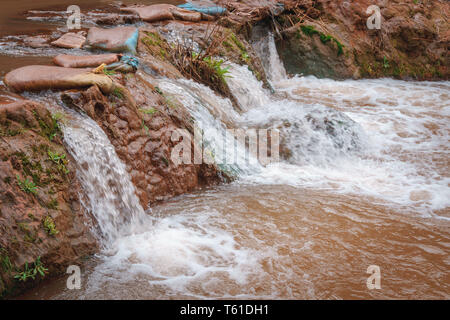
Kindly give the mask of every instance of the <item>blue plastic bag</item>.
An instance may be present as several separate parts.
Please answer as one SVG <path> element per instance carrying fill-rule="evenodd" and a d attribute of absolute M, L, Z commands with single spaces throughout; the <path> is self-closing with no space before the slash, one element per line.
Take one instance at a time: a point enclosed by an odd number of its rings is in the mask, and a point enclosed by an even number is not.
<path fill-rule="evenodd" d="M 191 3 L 185 3 L 187 4 L 178 5 L 179 8 L 185 9 L 187 10 L 199 12 L 204 14 L 213 15 L 221 15 L 225 13 L 226 9 L 222 7 L 218 6 L 197 6 Z"/>

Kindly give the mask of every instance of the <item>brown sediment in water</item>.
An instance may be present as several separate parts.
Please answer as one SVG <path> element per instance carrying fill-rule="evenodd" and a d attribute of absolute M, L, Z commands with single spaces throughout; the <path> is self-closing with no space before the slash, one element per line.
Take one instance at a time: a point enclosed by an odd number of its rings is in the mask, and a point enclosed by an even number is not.
<path fill-rule="evenodd" d="M 174 146 L 169 133 L 178 128 L 192 130 L 191 117 L 180 102 L 155 87 L 158 81 L 139 72 L 135 75 L 111 75 L 119 90 L 108 96 L 94 86 L 84 91 L 53 92 L 34 97 L 56 110 L 62 105 L 84 112 L 104 130 L 130 175 L 142 206 L 152 203 L 152 224 L 145 225 L 145 231 L 120 238 L 120 248 L 89 261 L 83 267 L 83 283 L 80 292 L 65 289 L 66 278 L 45 282 L 19 299 L 90 299 L 241 298 L 297 299 L 449 299 L 450 212 L 445 199 L 435 199 L 446 195 L 444 181 L 449 177 L 448 141 L 442 144 L 442 137 L 448 134 L 448 116 L 443 110 L 449 85 L 436 83 L 438 90 L 400 83 L 395 85 L 368 82 L 362 87 L 311 79 L 297 85 L 279 83 L 277 89 L 289 92 L 286 96 L 300 103 L 299 109 L 314 105 L 327 106 L 349 114 L 365 124 L 365 129 L 374 135 L 391 130 L 393 136 L 390 148 L 380 150 L 388 156 L 369 154 L 356 159 L 351 170 L 327 164 L 330 172 L 324 173 L 326 167 L 302 166 L 303 176 L 290 167 L 292 177 L 278 173 L 270 184 L 240 181 L 229 185 L 192 191 L 221 181 L 216 167 L 204 165 L 174 166 L 168 159 Z M 1 129 L 7 129 L 0 137 L 0 146 L 24 137 L 32 142 L 34 135 L 20 126 L 30 118 L 25 109 L 13 113 L 14 129 L 7 121 Z M 28 56 L 0 56 L 0 73 L 23 64 L 49 64 L 52 57 Z M 20 251 L 14 242 L 0 242 L 14 258 L 15 267 L 23 268 L 24 262 L 37 259 L 26 250 Z M 28 161 L 8 156 L 1 162 L 8 167 L 9 176 L 3 182 L 20 193 L 18 185 L 6 183 Z M 9 228 L 13 220 L 10 205 L 0 217 L 7 220 L 8 233 L 17 236 L 21 245 L 30 240 L 28 229 Z M 367 289 L 367 268 L 372 265 L 381 266 L 381 290 Z M 224 53 L 234 62 L 250 63 L 245 47 L 238 38 L 232 52 Z M 146 40 L 157 49 L 147 51 L 154 63 L 170 63 L 158 43 L 159 37 Z M 57 265 L 59 270 L 80 255 L 63 253 L 57 263 L 51 258 L 52 251 L 46 251 L 44 262 Z M 66 237 L 67 217 L 55 214 L 61 233 L 52 243 L 75 240 Z M 406 164 L 411 180 L 404 184 L 396 182 L 398 163 Z M 33 21 L 21 26 L 11 24 L 8 34 L 32 34 Z M 45 230 L 21 209 L 23 217 L 47 243 Z M 36 9 L 64 10 L 65 4 L 43 1 Z M 18 97 L 0 91 L 0 104 L 13 102 Z M 30 200 L 41 219 L 49 208 Z M 84 247 L 91 239 L 84 235 L 78 238 L 82 254 L 90 252 Z M 6 191 L 0 199 L 0 206 L 17 201 Z M 45 152 L 33 166 L 34 170 L 47 161 Z M 192 32 L 205 29 L 194 24 L 183 23 Z M 164 69 L 174 80 L 181 77 L 180 72 Z M 373 160 L 371 168 L 357 167 L 363 160 Z M 33 153 L 33 146 L 19 144 L 15 146 Z M 108 2 L 99 1 L 89 5 L 89 10 L 103 5 Z M 173 31 L 172 24 L 163 25 L 157 30 Z M 370 100 L 367 88 L 381 96 Z M 404 144 L 421 146 L 416 149 L 403 149 Z M 332 48 L 326 48 L 331 60 L 335 59 Z M 0 150 L 6 155 L 12 152 L 8 146 Z M 422 126 L 422 117 L 430 117 L 429 122 Z M 408 184 L 415 179 L 423 181 L 412 185 Z M 420 113 L 415 107 L 428 109 Z M 406 89 L 414 92 L 405 97 Z M 378 168 L 377 161 L 387 165 Z M 325 118 L 326 125 L 334 120 Z M 294 128 L 299 123 L 288 123 Z M 156 73 L 165 74 L 152 67 Z"/>
<path fill-rule="evenodd" d="M 200 223 L 202 214 L 208 215 L 209 227 L 227 231 L 233 235 L 237 255 L 247 249 L 256 257 L 256 262 L 248 262 L 248 268 L 234 271 L 246 273 L 247 279 L 240 283 L 226 272 L 212 271 L 206 276 L 189 282 L 184 293 L 157 283 L 159 279 L 145 273 L 125 283 L 100 281 L 91 283 L 84 281 L 82 291 L 65 290 L 63 279 L 20 297 L 24 299 L 77 299 L 81 297 L 99 299 L 164 299 L 169 294 L 172 299 L 197 298 L 226 298 L 241 294 L 241 298 L 298 299 L 449 299 L 448 250 L 450 238 L 448 232 L 450 225 L 446 220 L 437 225 L 429 221 L 408 216 L 408 212 L 374 204 L 374 199 L 335 194 L 285 186 L 258 186 L 232 185 L 199 192 L 168 201 L 154 208 L 153 214 L 161 216 L 161 220 L 168 220 L 180 214 L 180 208 L 191 213 L 193 221 L 198 221 L 200 228 L 206 226 Z M 381 270 L 381 290 L 368 290 L 366 283 L 368 277 L 367 268 L 371 265 L 379 265 Z M 91 265 L 86 267 L 85 273 L 96 280 L 95 273 L 108 272 Z M 160 270 L 166 255 L 160 252 L 154 252 L 162 261 L 153 263 L 153 269 Z M 187 223 L 175 226 L 175 232 L 196 227 Z M 166 264 L 167 271 L 161 273 L 169 275 L 171 266 Z M 165 231 L 155 226 L 156 233 Z M 234 261 L 245 265 L 247 261 Z M 218 252 L 211 252 L 212 258 Z"/>

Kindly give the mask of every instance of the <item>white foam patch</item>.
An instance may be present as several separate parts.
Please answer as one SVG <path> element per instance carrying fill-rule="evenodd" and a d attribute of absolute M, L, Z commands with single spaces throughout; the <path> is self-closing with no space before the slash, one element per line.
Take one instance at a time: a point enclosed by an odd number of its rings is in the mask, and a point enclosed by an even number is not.
<path fill-rule="evenodd" d="M 125 283 L 130 280 L 147 282 L 147 290 L 162 286 L 167 294 L 184 294 L 197 297 L 203 290 L 196 287 L 201 286 L 205 290 L 205 296 L 215 295 L 208 292 L 208 287 L 221 288 L 221 284 L 240 286 L 247 284 L 250 276 L 261 272 L 259 262 L 261 254 L 254 250 L 243 248 L 236 242 L 233 235 L 222 228 L 214 226 L 219 214 L 212 210 L 190 213 L 181 213 L 177 215 L 156 219 L 153 224 L 149 226 L 149 231 L 124 237 L 116 242 L 116 251 L 109 256 L 105 256 L 102 263 L 97 266 L 89 279 L 87 295 L 94 294 L 98 289 L 108 285 L 109 280 L 113 279 L 118 283 Z M 220 296 L 228 293 L 221 291 Z"/>
<path fill-rule="evenodd" d="M 318 108 L 332 108 L 343 112 L 361 126 L 363 152 L 353 153 L 335 153 L 330 146 L 318 142 L 321 148 L 326 147 L 322 156 L 333 155 L 326 161 L 310 161 L 296 165 L 280 164 L 270 166 L 261 175 L 246 177 L 246 181 L 261 183 L 284 183 L 293 185 L 322 188 L 371 196 L 396 204 L 408 206 L 426 215 L 433 215 L 434 211 L 447 209 L 450 205 L 450 177 L 448 172 L 450 121 L 450 107 L 448 98 L 450 94 L 450 82 L 409 82 L 386 79 L 353 81 L 338 81 L 308 77 L 296 77 L 277 82 L 277 90 L 285 92 L 291 98 L 297 101 L 297 110 L 292 106 L 293 102 L 273 102 L 267 106 L 250 110 L 246 116 L 253 123 L 290 119 L 291 124 L 296 123 L 304 116 L 306 110 Z M 310 157 L 310 152 L 304 155 L 305 144 L 297 144 L 297 150 L 295 144 L 291 144 L 294 153 L 304 158 Z M 305 137 L 297 136 L 297 142 Z M 302 130 L 302 134 L 311 134 Z"/>

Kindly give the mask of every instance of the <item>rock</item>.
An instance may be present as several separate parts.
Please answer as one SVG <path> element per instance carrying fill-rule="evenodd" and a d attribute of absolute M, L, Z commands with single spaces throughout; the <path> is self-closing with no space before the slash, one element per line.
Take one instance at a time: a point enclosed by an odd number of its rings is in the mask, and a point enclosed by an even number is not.
<path fill-rule="evenodd" d="M 89 55 L 84 56 L 66 55 L 62 54 L 55 57 L 53 61 L 56 65 L 68 68 L 77 68 L 92 67 L 96 67 L 102 64 L 108 64 L 113 63 L 119 61 L 119 54 L 111 54 Z"/>
<path fill-rule="evenodd" d="M 52 89 L 67 89 L 85 87 L 93 85 L 97 85 L 103 92 L 108 93 L 112 91 L 114 86 L 112 81 L 108 76 L 101 74 L 97 74 L 91 73 L 89 69 L 64 68 L 62 67 L 31 65 L 13 70 L 6 75 L 4 81 L 7 86 L 12 90 L 17 92 L 28 91 L 36 91 Z"/>
<path fill-rule="evenodd" d="M 83 35 L 75 33 L 66 33 L 61 37 L 57 40 L 50 43 L 53 45 L 59 47 L 71 49 L 74 48 L 80 48 L 85 44 L 86 40 L 86 39 Z"/>
<path fill-rule="evenodd" d="M 49 40 L 49 36 L 43 35 L 37 35 L 39 36 L 34 36 L 26 37 L 24 40 L 25 45 L 29 46 L 33 48 L 39 48 L 48 47 L 50 46 L 48 42 Z"/>
<path fill-rule="evenodd" d="M 96 23 L 100 25 L 114 25 L 127 24 L 131 24 L 139 21 L 140 19 L 138 15 L 136 14 L 108 14 L 107 16 L 100 18 L 96 20 Z"/>
<path fill-rule="evenodd" d="M 320 78 L 331 78 L 336 79 L 351 78 L 357 73 L 357 69 L 354 65 L 352 58 L 348 59 L 344 53 L 339 51 L 340 50 L 337 42 L 341 43 L 342 39 L 339 38 L 338 33 L 331 33 L 328 31 L 322 31 L 319 25 L 311 23 L 310 25 L 302 27 L 311 29 L 294 28 L 288 29 L 283 33 L 285 40 L 278 43 L 278 51 L 287 71 L 292 74 L 314 75 Z M 321 35 L 332 37 L 324 43 Z M 307 30 L 313 30 L 314 33 L 309 34 Z M 347 47 L 346 43 L 342 51 Z"/>
<path fill-rule="evenodd" d="M 89 29 L 87 39 L 87 43 L 93 48 L 100 49 L 113 52 L 127 52 L 135 54 L 137 45 L 139 32 L 137 28 L 129 26 L 125 26 L 123 27 L 118 27 L 111 29 L 106 29 L 94 27 Z"/>
<path fill-rule="evenodd" d="M 391 77 L 403 79 L 432 80 L 449 80 L 448 37 L 444 34 L 448 32 L 447 18 L 450 7 L 450 1 L 421 1 L 417 3 L 397 0 L 387 1 L 362 0 L 358 1 L 338 0 L 334 1 L 317 0 L 300 6 L 296 14 L 286 11 L 277 18 L 284 37 L 277 43 L 280 54 L 289 73 L 301 73 L 320 77 L 345 78 L 370 78 Z M 381 29 L 368 29 L 367 22 L 370 15 L 365 12 L 370 5 L 378 5 L 381 10 Z M 312 26 L 324 35 L 321 39 L 318 33 L 308 35 L 303 33 L 298 23 L 293 26 L 293 22 L 299 14 L 307 16 L 303 25 Z M 327 36 L 335 37 L 344 47 L 342 55 L 336 56 L 331 49 L 337 44 Z"/>

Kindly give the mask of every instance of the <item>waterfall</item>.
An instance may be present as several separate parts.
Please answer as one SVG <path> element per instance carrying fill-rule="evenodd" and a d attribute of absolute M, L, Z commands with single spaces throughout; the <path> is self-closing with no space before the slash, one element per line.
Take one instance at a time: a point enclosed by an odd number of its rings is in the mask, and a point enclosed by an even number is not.
<path fill-rule="evenodd" d="M 101 128 L 91 118 L 71 111 L 71 117 L 67 124 L 62 125 L 65 143 L 70 153 L 76 161 L 77 175 L 81 182 L 85 197 L 84 205 L 88 212 L 94 216 L 100 230 L 103 245 L 108 246 L 115 240 L 127 232 L 132 232 L 146 216 L 137 196 L 135 188 L 125 167 L 108 138 Z"/>
<path fill-rule="evenodd" d="M 298 164 L 310 163 L 318 165 L 325 165 L 334 161 L 338 157 L 345 157 L 362 152 L 368 141 L 361 126 L 344 113 L 335 109 L 320 104 L 310 105 L 304 105 L 292 99 L 281 98 L 272 94 L 267 90 L 263 88 L 261 82 L 244 66 L 228 63 L 232 77 L 227 80 L 232 92 L 245 112 L 239 116 L 239 125 L 252 128 L 278 129 L 280 133 L 284 158 L 291 163 Z M 280 59 L 272 59 L 276 61 Z"/>
<path fill-rule="evenodd" d="M 158 84 L 159 88 L 164 92 L 177 98 L 189 111 L 195 120 L 198 127 L 203 133 L 203 144 L 206 149 L 211 151 L 217 164 L 221 170 L 234 176 L 250 175 L 260 171 L 261 167 L 257 159 L 247 152 L 245 146 L 237 141 L 234 136 L 228 133 L 225 123 L 232 127 L 237 125 L 240 118 L 239 114 L 235 111 L 229 99 L 225 99 L 220 97 L 207 87 L 191 80 L 175 80 L 163 79 Z"/>
<path fill-rule="evenodd" d="M 283 64 L 278 54 L 273 33 L 262 27 L 258 26 L 252 30 L 252 45 L 254 49 L 260 58 L 263 66 L 264 66 L 267 77 L 271 84 L 278 82 L 287 78 L 287 74 Z"/>

